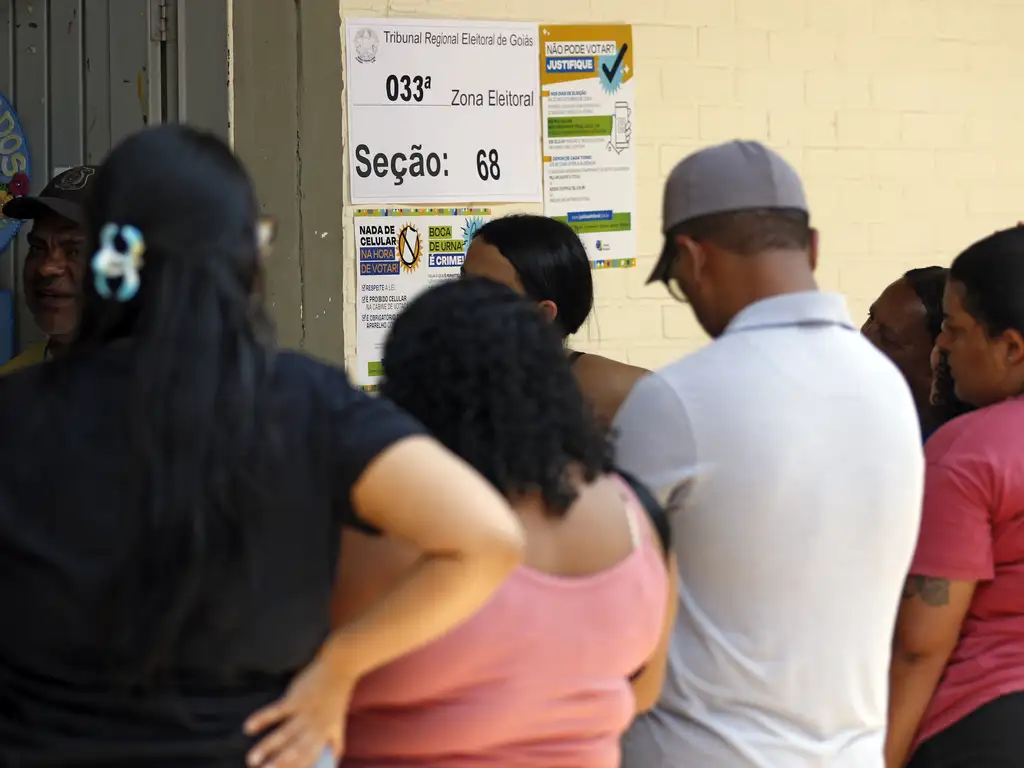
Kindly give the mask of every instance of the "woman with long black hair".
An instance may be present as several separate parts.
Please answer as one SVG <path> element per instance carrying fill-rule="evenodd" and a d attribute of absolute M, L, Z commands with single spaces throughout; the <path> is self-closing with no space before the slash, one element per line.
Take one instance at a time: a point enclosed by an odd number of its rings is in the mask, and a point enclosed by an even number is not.
<path fill-rule="evenodd" d="M 431 439 L 417 422 L 384 400 L 367 398 L 351 386 L 343 372 L 299 354 L 275 351 L 263 299 L 258 208 L 250 180 L 238 160 L 220 140 L 181 126 L 164 126 L 133 135 L 116 148 L 99 170 L 88 214 L 90 256 L 80 337 L 63 359 L 0 380 L 0 593 L 5 629 L 0 635 L 0 765 L 237 767 L 243 764 L 307 768 L 328 750 L 338 756 L 349 695 L 363 674 L 445 633 L 480 607 L 521 560 L 522 530 L 503 499 L 470 467 Z M 342 528 L 355 526 L 403 539 L 419 554 L 404 580 L 330 635 L 329 611 Z"/>
<path fill-rule="evenodd" d="M 467 276 L 483 277 L 503 284 L 536 303 L 563 340 L 577 383 L 587 402 L 601 421 L 608 426 L 635 383 L 648 374 L 648 370 L 599 355 L 570 349 L 568 340 L 582 329 L 593 309 L 594 289 L 591 264 L 582 241 L 569 225 L 552 218 L 536 215 L 512 215 L 488 221 L 476 234 L 468 249 L 462 272 Z"/>

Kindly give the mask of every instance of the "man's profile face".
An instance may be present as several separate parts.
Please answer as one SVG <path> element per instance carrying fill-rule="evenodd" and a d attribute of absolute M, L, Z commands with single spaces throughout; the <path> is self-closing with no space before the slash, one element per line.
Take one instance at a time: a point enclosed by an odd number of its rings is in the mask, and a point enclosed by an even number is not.
<path fill-rule="evenodd" d="M 24 266 L 24 288 L 27 304 L 41 330 L 49 336 L 61 341 L 70 341 L 77 328 L 79 317 L 82 279 L 85 272 L 84 253 L 85 234 L 81 227 L 69 220 L 54 214 L 36 220 L 28 236 L 29 249 Z"/>
<path fill-rule="evenodd" d="M 900 369 L 919 402 L 926 402 L 931 389 L 932 369 L 930 358 L 934 344 L 927 327 L 927 310 L 908 282 L 902 278 L 886 288 L 870 308 L 868 318 L 861 329 L 863 334 Z"/>
<path fill-rule="evenodd" d="M 669 289 L 673 294 L 689 303 L 699 324 L 710 337 L 716 338 L 724 332 L 727 322 L 720 320 L 720 309 L 718 305 L 715 262 L 721 257 L 715 247 L 706 243 L 698 243 L 689 238 L 679 238 L 676 243 L 677 253 L 670 280 L 675 282 L 676 290 Z"/>

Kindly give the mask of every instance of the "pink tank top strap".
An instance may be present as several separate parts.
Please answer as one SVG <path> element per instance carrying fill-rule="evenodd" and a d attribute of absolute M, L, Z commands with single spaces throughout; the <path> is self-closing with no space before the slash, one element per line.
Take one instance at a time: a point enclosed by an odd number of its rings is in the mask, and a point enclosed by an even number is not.
<path fill-rule="evenodd" d="M 620 475 L 616 473 L 614 477 L 622 493 L 633 549 L 637 549 L 646 544 L 654 544 L 649 534 L 645 534 L 644 520 L 646 513 L 640 501 L 627 481 Z"/>

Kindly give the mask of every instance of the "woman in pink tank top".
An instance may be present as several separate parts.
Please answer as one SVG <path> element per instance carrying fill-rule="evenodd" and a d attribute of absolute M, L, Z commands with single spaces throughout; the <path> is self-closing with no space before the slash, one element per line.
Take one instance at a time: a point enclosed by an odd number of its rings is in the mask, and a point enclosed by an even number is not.
<path fill-rule="evenodd" d="M 495 282 L 471 279 L 442 285 L 417 298 L 395 322 L 386 347 L 384 394 L 421 421 L 449 448 L 474 466 L 508 498 L 528 533 L 526 562 L 476 615 L 444 637 L 366 676 L 357 687 L 350 711 L 343 765 L 352 768 L 466 768 L 536 766 L 544 768 L 618 768 L 620 737 L 639 709 L 653 706 L 662 682 L 675 587 L 652 525 L 627 484 L 611 471 L 609 441 L 584 404 L 558 338 L 535 307 Z M 346 539 L 335 620 L 350 618 L 400 581 L 417 556 L 398 541 L 353 534 Z"/>

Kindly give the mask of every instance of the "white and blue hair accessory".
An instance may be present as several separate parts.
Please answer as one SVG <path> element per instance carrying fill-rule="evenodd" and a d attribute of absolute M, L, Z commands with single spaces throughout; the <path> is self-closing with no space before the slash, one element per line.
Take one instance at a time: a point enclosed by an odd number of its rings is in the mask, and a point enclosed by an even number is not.
<path fill-rule="evenodd" d="M 97 293 L 104 299 L 116 298 L 120 302 L 129 301 L 136 295 L 140 286 L 140 278 L 139 271 L 143 263 L 142 257 L 145 247 L 141 232 L 133 226 L 108 223 L 101 230 L 99 240 L 100 246 L 92 259 L 91 265 L 94 276 L 94 286 Z M 111 288 L 110 281 L 120 278 L 120 284 L 115 293 Z M 119 249 L 117 241 L 119 237 L 124 246 Z"/>

